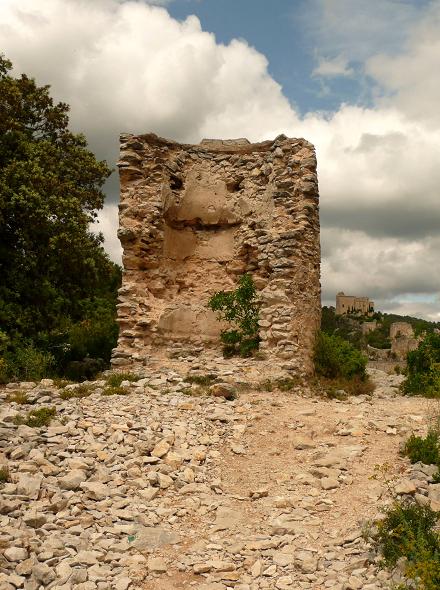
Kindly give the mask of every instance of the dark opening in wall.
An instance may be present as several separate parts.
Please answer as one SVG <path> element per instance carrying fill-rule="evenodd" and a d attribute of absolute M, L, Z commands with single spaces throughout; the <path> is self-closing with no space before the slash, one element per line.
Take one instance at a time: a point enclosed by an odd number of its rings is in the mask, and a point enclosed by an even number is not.
<path fill-rule="evenodd" d="M 244 176 L 240 176 L 233 179 L 226 184 L 228 192 L 236 192 L 242 189 L 241 184 L 244 179 Z"/>
<path fill-rule="evenodd" d="M 170 188 L 173 190 L 181 190 L 183 186 L 183 183 L 182 178 L 176 175 L 171 175 L 170 178 Z"/>

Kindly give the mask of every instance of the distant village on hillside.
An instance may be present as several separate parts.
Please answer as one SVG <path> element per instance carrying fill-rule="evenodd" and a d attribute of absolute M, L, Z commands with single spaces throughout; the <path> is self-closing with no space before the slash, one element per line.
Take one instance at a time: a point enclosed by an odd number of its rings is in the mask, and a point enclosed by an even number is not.
<path fill-rule="evenodd" d="M 417 349 L 426 331 L 440 331 L 436 323 L 410 317 L 385 314 L 375 310 L 374 303 L 368 296 L 347 295 L 341 290 L 336 296 L 336 306 L 323 309 L 323 330 L 339 335 L 356 345 L 367 353 L 370 361 L 370 365 L 388 371 L 394 371 L 396 366 L 405 366 L 408 352 Z"/>

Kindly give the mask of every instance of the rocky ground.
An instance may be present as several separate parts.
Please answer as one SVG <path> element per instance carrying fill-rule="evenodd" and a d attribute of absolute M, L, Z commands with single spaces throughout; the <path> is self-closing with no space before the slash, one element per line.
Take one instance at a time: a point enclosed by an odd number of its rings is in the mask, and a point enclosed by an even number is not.
<path fill-rule="evenodd" d="M 0 390 L 0 466 L 6 482 L 0 484 L 0 590 L 52 588 L 58 590 L 174 590 L 186 588 L 205 590 L 299 590 L 377 590 L 389 587 L 391 574 L 377 569 L 378 559 L 367 542 L 369 521 L 378 516 L 381 507 L 389 501 L 388 486 L 402 493 L 417 494 L 418 501 L 440 507 L 440 490 L 429 484 L 431 469 L 421 465 L 412 466 L 398 455 L 399 445 L 412 431 L 424 432 L 431 407 L 421 398 L 402 398 L 397 392 L 401 378 L 373 370 L 377 388 L 373 397 L 353 397 L 345 401 L 320 399 L 298 385 L 293 392 L 264 391 L 262 387 L 242 387 L 236 400 L 203 395 L 198 385 L 189 386 L 179 374 L 169 369 L 153 373 L 135 383 L 123 382 L 127 395 L 104 395 L 104 381 L 93 382 L 90 397 L 63 399 L 59 395 L 78 386 L 57 387 L 51 382 L 11 384 Z M 43 406 L 55 407 L 57 413 L 49 426 L 37 428 L 16 424 L 15 416 Z M 220 380 L 234 382 L 231 371 Z M 32 405 L 17 404 L 12 398 Z"/>

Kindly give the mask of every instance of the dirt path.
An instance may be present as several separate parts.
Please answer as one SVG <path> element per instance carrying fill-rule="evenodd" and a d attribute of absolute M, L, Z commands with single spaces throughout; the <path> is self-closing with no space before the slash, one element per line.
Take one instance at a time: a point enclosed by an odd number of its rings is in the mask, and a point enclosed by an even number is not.
<path fill-rule="evenodd" d="M 250 388 L 231 402 L 188 385 L 183 374 L 166 367 L 138 380 L 124 383 L 124 395 L 105 395 L 103 380 L 87 384 L 87 396 L 76 396 L 78 385 L 59 386 L 48 378 L 38 383 L 12 383 L 0 389 L 0 467 L 6 476 L 0 484 L 0 588 L 7 590 L 185 590 L 378 590 L 389 588 L 389 574 L 378 571 L 373 554 L 362 533 L 387 500 L 383 480 L 372 479 L 377 465 L 390 464 L 390 473 L 403 478 L 399 490 L 440 507 L 440 492 L 430 482 L 429 468 L 412 467 L 398 455 L 399 444 L 412 432 L 426 429 L 427 415 L 439 410 L 431 403 L 398 395 L 398 378 L 375 372 L 378 387 L 373 398 L 357 397 L 343 401 L 319 399 L 300 386 L 290 393 L 261 391 L 264 375 L 260 372 L 246 373 L 243 378 L 228 367 L 216 378 L 229 381 L 215 388 Z M 37 428 L 15 423 L 24 420 L 28 410 L 55 408 L 52 422 Z"/>
<path fill-rule="evenodd" d="M 190 588 L 205 590 L 258 590 L 268 589 L 285 590 L 301 588 L 311 590 L 376 590 L 390 585 L 386 575 L 377 571 L 362 535 L 363 524 L 377 515 L 386 498 L 384 482 L 373 478 L 378 466 L 389 465 L 391 474 L 404 474 L 408 464 L 398 456 L 399 443 L 408 433 L 424 427 L 428 409 L 425 400 L 397 397 L 396 381 L 377 374 L 379 387 L 374 398 L 352 398 L 344 402 L 317 399 L 284 393 L 251 392 L 241 395 L 235 406 L 230 435 L 210 459 L 212 463 L 212 486 L 216 494 L 202 493 L 191 499 L 199 505 L 188 519 L 182 521 L 188 532 L 185 545 L 164 548 L 160 554 L 167 564 L 166 575 L 152 572 L 153 578 L 143 584 L 144 590 L 168 590 Z"/>

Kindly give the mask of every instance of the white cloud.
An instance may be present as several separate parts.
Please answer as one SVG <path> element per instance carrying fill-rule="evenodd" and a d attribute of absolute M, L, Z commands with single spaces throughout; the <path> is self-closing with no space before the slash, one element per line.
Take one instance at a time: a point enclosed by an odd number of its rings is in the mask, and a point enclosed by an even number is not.
<path fill-rule="evenodd" d="M 204 136 L 223 135 L 258 137 L 275 134 L 295 122 L 296 118 L 278 84 L 268 75 L 266 58 L 242 41 L 233 40 L 228 46 L 217 44 L 213 35 L 202 31 L 199 20 L 193 16 L 180 23 L 170 17 L 166 10 L 135 1 L 93 0 L 38 0 L 3 0 L 0 9 L 0 32 L 4 50 L 14 62 L 16 71 L 32 72 L 39 82 L 51 84 L 53 95 L 71 104 L 71 121 L 74 127 L 86 131 L 92 147 L 113 162 L 116 158 L 119 132 L 153 132 L 180 140 L 197 142 Z M 272 115 L 267 118 L 268 104 Z"/>
<path fill-rule="evenodd" d="M 341 230 L 341 227 L 322 230 L 322 242 L 327 254 L 322 269 L 324 288 L 324 298 L 329 299 L 339 290 L 356 293 L 366 293 L 374 299 L 402 299 L 406 293 L 416 293 L 424 295 L 437 292 L 440 281 L 440 268 L 437 263 L 440 238 L 438 237 L 414 241 L 394 238 L 375 238 L 359 231 Z"/>
<path fill-rule="evenodd" d="M 416 2 L 409 0 L 308 0 L 304 5 L 304 12 L 293 11 L 292 19 L 299 19 L 305 32 L 305 37 L 311 47 L 320 57 L 333 58 L 343 55 L 351 62 L 364 62 L 370 57 L 379 51 L 393 53 L 400 51 L 409 31 L 424 12 L 423 2 Z"/>
<path fill-rule="evenodd" d="M 353 69 L 349 67 L 348 63 L 348 59 L 341 55 L 332 59 L 328 59 L 320 58 L 318 66 L 313 70 L 312 75 L 315 76 L 331 77 L 340 76 L 349 76 L 353 74 Z"/>
<path fill-rule="evenodd" d="M 439 308 L 440 304 L 440 300 L 438 299 L 432 302 L 415 301 L 411 302 L 405 301 L 382 301 L 375 302 L 375 308 L 388 313 L 393 313 L 401 315 L 405 315 L 422 318 L 432 321 L 439 322 L 440 320 L 440 313 Z"/>
<path fill-rule="evenodd" d="M 118 206 L 115 204 L 107 204 L 98 214 L 97 222 L 94 227 L 95 230 L 103 234 L 105 241 L 106 250 L 112 260 L 119 262 L 122 256 L 122 248 L 118 239 L 116 239 L 116 234 L 118 226 Z"/>
<path fill-rule="evenodd" d="M 368 59 L 368 73 L 391 93 L 372 109 L 343 105 L 337 113 L 327 116 L 311 113 L 301 120 L 268 72 L 266 58 L 243 41 L 233 40 L 229 45 L 218 44 L 212 34 L 204 32 L 195 16 L 178 23 L 163 9 L 144 2 L 107 0 L 0 0 L 0 33 L 3 51 L 14 63 L 17 72 L 23 71 L 36 76 L 38 83 L 49 83 L 56 98 L 70 103 L 73 127 L 85 132 L 98 156 L 108 158 L 112 166 L 117 156 L 118 136 L 121 131 L 141 133 L 151 131 L 176 140 L 197 142 L 203 137 L 248 137 L 251 141 L 272 138 L 282 132 L 294 137 L 303 136 L 317 145 L 323 227 L 323 283 L 325 299 L 341 289 L 390 301 L 407 293 L 437 293 L 440 278 L 436 263 L 439 241 L 436 236 L 440 220 L 440 146 L 438 140 L 438 66 L 437 22 L 433 16 L 440 2 L 433 2 L 429 20 L 418 19 L 404 54 L 371 58 L 371 41 L 367 52 L 366 36 L 351 54 L 346 50 L 365 22 L 380 28 L 381 38 L 399 24 L 408 31 L 410 17 L 416 14 L 409 2 L 393 0 L 353 3 L 360 10 L 349 12 L 347 1 L 314 0 L 314 6 L 320 6 L 328 24 L 328 43 L 323 43 L 321 54 L 331 56 L 322 61 L 320 76 L 349 69 L 348 59 Z M 100 218 L 110 254 L 117 259 L 120 249 L 116 240 L 117 206 L 108 204 Z M 344 36 L 340 12 L 345 7 L 353 28 Z M 398 21 L 385 25 L 381 19 L 399 6 Z M 401 41 L 400 32 L 389 48 L 395 50 Z M 332 30 L 337 39 L 331 48 Z"/>
<path fill-rule="evenodd" d="M 411 31 L 403 52 L 392 56 L 381 53 L 372 57 L 368 60 L 366 70 L 386 91 L 387 95 L 380 103 L 384 105 L 392 104 L 412 119 L 430 126 L 440 127 L 440 79 L 438 73 L 440 69 L 440 2 L 436 0 L 431 5 L 424 18 L 418 21 Z"/>

